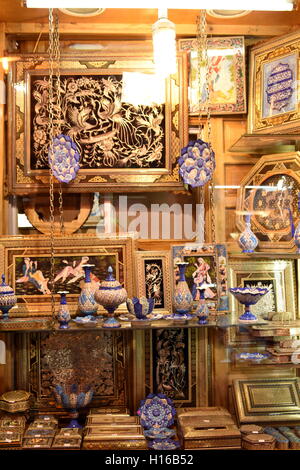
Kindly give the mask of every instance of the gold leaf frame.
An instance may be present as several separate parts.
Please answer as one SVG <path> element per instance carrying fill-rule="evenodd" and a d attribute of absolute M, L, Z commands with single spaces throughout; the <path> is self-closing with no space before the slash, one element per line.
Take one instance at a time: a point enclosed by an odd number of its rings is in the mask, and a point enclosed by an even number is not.
<path fill-rule="evenodd" d="M 226 56 L 232 56 L 232 71 L 230 79 L 224 75 L 224 70 L 221 66 L 218 71 L 218 78 L 231 83 L 232 88 L 236 90 L 235 102 L 227 102 L 219 98 L 214 103 L 211 95 L 209 106 L 211 114 L 239 114 L 247 112 L 246 97 L 246 81 L 245 58 L 245 52 L 244 37 L 241 36 L 225 37 L 209 37 L 207 46 L 210 53 L 209 56 L 210 62 L 213 58 L 224 58 L 224 51 L 226 51 Z M 198 46 L 196 37 L 188 39 L 178 39 L 178 45 L 179 51 L 184 51 L 188 52 L 189 81 L 189 114 L 192 116 L 198 116 L 199 112 L 206 113 L 206 105 L 203 101 L 199 111 L 199 99 L 198 93 L 193 94 L 193 82 L 192 77 L 195 76 L 196 88 L 199 88 L 198 77 L 198 60 L 192 60 L 192 56 L 193 52 L 197 52 Z M 214 81 L 211 77 L 211 94 L 214 90 Z M 210 63 L 210 68 L 214 70 L 214 65 Z"/>
<path fill-rule="evenodd" d="M 139 191 L 143 190 L 151 185 L 151 189 L 156 191 L 167 190 L 183 190 L 183 185 L 179 177 L 177 161 L 181 149 L 188 141 L 187 85 L 186 72 L 186 53 L 179 53 L 177 57 L 178 71 L 166 81 L 165 123 L 164 132 L 165 136 L 166 164 L 164 168 L 143 168 L 89 169 L 83 169 L 79 171 L 74 181 L 63 187 L 65 192 L 88 192 L 95 191 L 106 192 Z M 9 78 L 9 112 L 13 118 L 9 120 L 8 133 L 8 175 L 8 191 L 13 194 L 24 194 L 42 192 L 47 192 L 49 185 L 49 170 L 35 170 L 30 167 L 30 151 L 31 101 L 30 78 L 33 74 L 48 75 L 49 71 L 49 64 L 47 55 L 23 55 L 21 59 L 12 63 Z M 68 75 L 98 75 L 121 74 L 125 71 L 153 72 L 153 59 L 149 54 L 121 54 L 117 57 L 98 53 L 61 56 L 60 73 Z"/>
<path fill-rule="evenodd" d="M 109 239 L 110 240 L 102 239 L 90 234 L 75 234 L 68 236 L 56 236 L 54 242 L 54 249 L 55 257 L 61 258 L 75 256 L 115 256 L 117 269 L 115 276 L 127 290 L 128 296 L 132 296 L 133 292 L 133 273 L 132 269 L 133 241 L 131 238 Z M 48 236 L 38 235 L 40 236 L 30 236 L 24 237 L 20 236 L 0 237 L 0 272 L 5 274 L 7 283 L 15 290 L 15 268 L 17 258 L 27 257 L 44 258 L 50 258 L 51 254 L 51 242 Z M 18 305 L 10 311 L 10 317 L 43 316 L 51 316 L 51 295 L 46 294 L 42 295 L 34 294 L 30 295 L 17 295 L 18 299 Z M 71 314 L 75 314 L 77 310 L 79 294 L 73 293 L 68 295 L 68 303 Z M 58 307 L 59 295 L 55 295 L 55 300 Z M 98 312 L 105 311 L 100 306 Z"/>
<path fill-rule="evenodd" d="M 300 123 L 300 111 L 299 88 L 298 84 L 300 77 L 300 60 L 299 56 L 300 44 L 300 33 L 296 32 L 277 38 L 268 41 L 258 46 L 252 48 L 250 55 L 250 79 L 248 125 L 248 133 L 286 133 L 286 134 L 299 132 Z M 264 93 L 265 89 L 264 76 L 264 71 L 267 66 L 278 61 L 278 65 L 281 60 L 286 60 L 290 56 L 294 56 L 295 60 L 294 66 L 295 70 L 294 85 L 294 108 L 287 111 L 283 110 L 276 114 L 264 116 Z"/>
<path fill-rule="evenodd" d="M 279 259 L 273 260 L 269 259 L 251 260 L 230 258 L 228 266 L 228 278 L 230 287 L 245 287 L 246 280 L 255 281 L 274 282 L 274 295 L 278 311 L 286 311 L 291 312 L 293 319 L 299 318 L 299 307 L 297 304 L 296 281 L 296 276 L 294 260 L 290 259 Z M 249 342 L 251 338 L 248 333 L 244 334 L 237 332 L 235 328 L 229 328 L 229 345 L 238 343 Z M 230 294 L 229 298 L 230 304 L 230 308 L 233 323 L 237 321 L 238 317 L 243 313 L 243 306 Z"/>
<path fill-rule="evenodd" d="M 166 251 L 135 251 L 136 265 L 136 277 L 137 295 L 138 297 L 145 296 L 147 297 L 146 287 L 145 262 L 150 261 L 148 262 L 159 260 L 162 262 L 163 287 L 164 307 L 162 308 L 154 308 L 153 313 L 172 314 L 172 294 L 171 271 L 171 257 L 170 252 Z"/>
<path fill-rule="evenodd" d="M 262 156 L 259 160 L 241 182 L 240 187 L 237 192 L 236 209 L 237 210 L 236 221 L 237 228 L 242 232 L 245 227 L 244 214 L 248 212 L 252 214 L 251 223 L 251 228 L 260 241 L 256 251 L 275 251 L 282 252 L 287 251 L 291 252 L 295 251 L 295 247 L 289 224 L 277 230 L 272 230 L 265 227 L 259 221 L 260 216 L 258 209 L 253 207 L 254 198 L 257 191 L 260 190 L 259 186 L 266 186 L 266 180 L 275 176 L 286 176 L 293 179 L 298 190 L 300 190 L 300 152 L 290 152 L 292 153 L 275 154 Z M 297 210 L 294 216 L 294 224 L 297 225 L 300 219 Z M 272 214 L 268 213 L 267 219 L 272 218 Z M 296 206 L 296 199 L 294 196 L 293 203 Z M 284 219 L 288 221 L 288 215 Z"/>
<path fill-rule="evenodd" d="M 238 423 L 262 423 L 291 422 L 299 421 L 300 403 L 300 397 L 299 378 L 281 378 L 259 379 L 237 379 L 233 381 L 234 402 Z"/>

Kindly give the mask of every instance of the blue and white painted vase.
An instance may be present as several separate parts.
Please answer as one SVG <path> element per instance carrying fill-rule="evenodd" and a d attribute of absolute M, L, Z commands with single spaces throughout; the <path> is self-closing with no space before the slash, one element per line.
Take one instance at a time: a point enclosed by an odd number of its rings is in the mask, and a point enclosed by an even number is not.
<path fill-rule="evenodd" d="M 78 301 L 78 307 L 81 313 L 85 316 L 95 316 L 99 307 L 95 299 L 95 285 L 91 281 L 91 270 L 96 265 L 90 264 L 86 264 L 81 266 L 83 267 L 85 274 L 85 281 L 80 294 Z"/>
<path fill-rule="evenodd" d="M 180 262 L 175 264 L 179 267 L 179 279 L 177 283 L 174 291 L 173 302 L 173 306 L 175 310 L 175 316 L 188 316 L 191 309 L 193 305 L 193 297 L 186 281 L 185 274 L 186 268 L 188 264 L 187 262 Z"/>
<path fill-rule="evenodd" d="M 104 322 L 102 326 L 105 328 L 117 328 L 121 326 L 118 320 L 114 317 L 114 313 L 118 306 L 125 302 L 127 298 L 127 292 L 118 281 L 114 278 L 113 273 L 113 268 L 110 266 L 108 269 L 108 274 L 105 280 L 100 283 L 99 289 L 95 293 L 95 298 L 97 302 L 105 308 L 108 313 L 108 318 Z"/>
<path fill-rule="evenodd" d="M 243 254 L 244 253 L 253 253 L 258 244 L 258 239 L 251 229 L 251 216 L 252 215 L 248 214 L 245 217 L 245 228 L 243 232 L 241 234 L 238 240 L 239 245 L 242 249 Z"/>
<path fill-rule="evenodd" d="M 197 290 L 200 292 L 200 297 L 199 301 L 198 306 L 195 313 L 198 318 L 198 323 L 201 324 L 206 324 L 208 323 L 209 311 L 207 304 L 205 300 L 205 292 L 206 284 L 205 282 L 202 286 L 198 287 L 197 286 Z"/>
<path fill-rule="evenodd" d="M 70 292 L 66 291 L 60 291 L 57 293 L 61 295 L 59 310 L 57 316 L 58 321 L 60 325 L 59 328 L 61 329 L 65 329 L 69 328 L 69 323 L 71 319 L 71 317 L 67 303 L 66 295 Z"/>
<path fill-rule="evenodd" d="M 2 313 L 2 317 L 1 319 L 5 320 L 9 318 L 9 311 L 17 302 L 17 298 L 12 288 L 6 284 L 5 280 L 5 276 L 6 275 L 2 274 L 2 282 L 0 285 L 0 309 Z"/>

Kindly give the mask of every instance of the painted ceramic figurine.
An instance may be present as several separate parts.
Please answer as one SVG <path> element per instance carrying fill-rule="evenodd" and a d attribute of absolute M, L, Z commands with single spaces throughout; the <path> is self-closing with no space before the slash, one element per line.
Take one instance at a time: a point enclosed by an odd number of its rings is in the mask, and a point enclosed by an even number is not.
<path fill-rule="evenodd" d="M 6 320 L 9 316 L 9 311 L 17 302 L 17 298 L 12 288 L 6 284 L 4 274 L 2 274 L 2 282 L 0 285 L 0 309 L 2 313 L 2 319 Z"/>
<path fill-rule="evenodd" d="M 179 279 L 176 285 L 173 298 L 173 305 L 175 309 L 175 313 L 174 317 L 179 316 L 177 317 L 184 316 L 188 316 L 193 304 L 193 297 L 186 281 L 185 274 L 186 266 L 189 264 L 186 262 L 180 262 L 175 264 L 179 267 Z"/>
<path fill-rule="evenodd" d="M 245 217 L 245 227 L 244 231 L 240 234 L 238 241 L 239 245 L 242 249 L 243 254 L 244 253 L 253 253 L 258 244 L 258 240 L 255 234 L 252 232 L 251 227 L 251 216 L 252 215 L 248 214 Z"/>
<path fill-rule="evenodd" d="M 91 269 L 96 265 L 90 264 L 85 264 L 81 266 L 83 267 L 85 274 L 85 281 L 78 300 L 78 307 L 81 313 L 85 316 L 92 316 L 96 315 L 98 309 L 98 305 L 95 299 L 95 288 L 91 281 Z"/>
<path fill-rule="evenodd" d="M 105 280 L 100 284 L 99 289 L 95 293 L 95 297 L 96 301 L 106 309 L 108 313 L 108 318 L 104 322 L 102 326 L 105 328 L 117 328 L 121 326 L 118 320 L 114 316 L 114 312 L 118 306 L 126 301 L 127 297 L 127 292 L 118 281 L 114 278 L 113 273 L 113 268 L 110 266 L 108 269 L 108 274 Z"/>
<path fill-rule="evenodd" d="M 69 323 L 71 319 L 71 317 L 67 303 L 66 296 L 69 292 L 67 291 L 59 291 L 58 293 L 61 297 L 59 310 L 57 316 L 58 321 L 60 324 L 59 328 L 61 329 L 65 329 L 69 328 Z"/>

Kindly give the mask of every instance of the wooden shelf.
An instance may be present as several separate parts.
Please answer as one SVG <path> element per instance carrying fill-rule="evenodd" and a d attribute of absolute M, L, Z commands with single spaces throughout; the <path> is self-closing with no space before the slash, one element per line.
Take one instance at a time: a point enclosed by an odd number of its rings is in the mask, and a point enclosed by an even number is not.
<path fill-rule="evenodd" d="M 230 152 L 235 152 L 255 154 L 264 154 L 281 153 L 290 151 L 297 151 L 300 147 L 300 136 L 297 134 L 249 134 L 246 133 L 241 136 L 229 149 Z"/>

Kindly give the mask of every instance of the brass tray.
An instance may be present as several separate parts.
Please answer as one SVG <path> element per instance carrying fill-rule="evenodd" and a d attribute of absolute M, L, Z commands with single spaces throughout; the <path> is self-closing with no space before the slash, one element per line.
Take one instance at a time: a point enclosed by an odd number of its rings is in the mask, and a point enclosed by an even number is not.
<path fill-rule="evenodd" d="M 243 380 L 239 379 L 233 381 L 233 395 L 237 418 L 240 423 L 276 423 L 300 421 L 300 383 L 298 378 L 275 378 L 273 379 L 253 379 Z"/>

